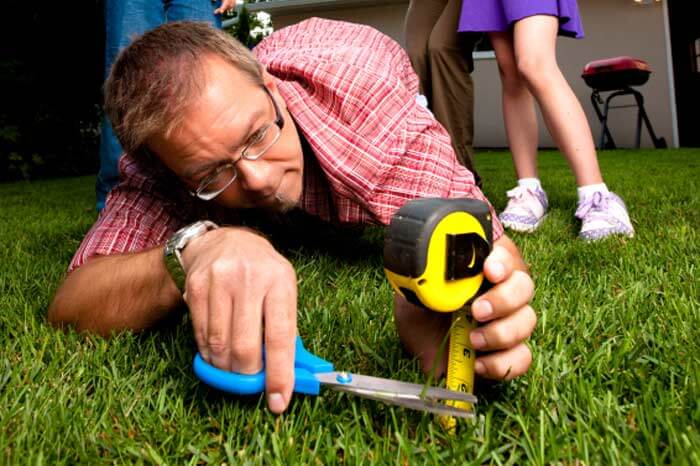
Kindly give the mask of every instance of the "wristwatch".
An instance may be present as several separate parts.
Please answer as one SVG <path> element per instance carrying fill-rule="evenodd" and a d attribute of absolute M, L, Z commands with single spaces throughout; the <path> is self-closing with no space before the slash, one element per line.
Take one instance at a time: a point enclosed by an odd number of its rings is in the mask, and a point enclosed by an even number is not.
<path fill-rule="evenodd" d="M 182 252 L 190 241 L 218 227 L 215 223 L 206 220 L 204 221 L 199 221 L 184 227 L 175 232 L 171 238 L 165 243 L 164 250 L 164 259 L 165 265 L 172 279 L 182 294 L 184 292 L 186 275 L 182 261 Z"/>

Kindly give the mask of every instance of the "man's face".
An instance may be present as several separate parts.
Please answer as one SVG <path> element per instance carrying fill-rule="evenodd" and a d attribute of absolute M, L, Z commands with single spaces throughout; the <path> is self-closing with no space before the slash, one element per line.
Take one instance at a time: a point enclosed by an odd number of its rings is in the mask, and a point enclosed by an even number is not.
<path fill-rule="evenodd" d="M 276 115 L 272 100 L 262 87 L 253 83 L 242 73 L 218 57 L 211 56 L 204 59 L 205 82 L 202 94 L 186 111 L 183 123 L 168 135 L 158 134 L 148 140 L 148 146 L 169 169 L 174 172 L 190 191 L 196 191 L 198 185 L 219 167 L 240 158 L 242 149 L 252 140 L 260 129 L 275 121 Z M 241 159 L 236 164 L 237 178 L 213 200 L 222 205 L 233 208 L 245 208 L 258 207 L 276 210 L 286 210 L 299 202 L 302 190 L 303 157 L 298 133 L 271 76 L 264 73 L 265 85 L 276 102 L 285 121 L 278 140 L 256 160 Z"/>

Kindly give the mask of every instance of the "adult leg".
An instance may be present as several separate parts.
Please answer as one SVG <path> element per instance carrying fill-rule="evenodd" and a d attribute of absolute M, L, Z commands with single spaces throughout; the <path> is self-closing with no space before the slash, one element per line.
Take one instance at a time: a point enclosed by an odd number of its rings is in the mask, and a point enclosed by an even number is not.
<path fill-rule="evenodd" d="M 221 27 L 221 15 L 214 14 L 214 10 L 220 6 L 220 0 L 166 0 L 166 22 L 179 21 L 198 21 L 207 22 L 218 28 Z"/>
<path fill-rule="evenodd" d="M 428 40 L 433 29 L 444 8 L 447 0 L 410 0 L 404 23 L 404 29 L 406 45 L 406 50 L 414 70 L 418 76 L 420 85 L 420 91 L 430 102 L 432 99 L 431 84 L 428 57 Z"/>
<path fill-rule="evenodd" d="M 593 137 L 582 107 L 558 66 L 556 59 L 556 42 L 559 25 L 557 17 L 540 15 L 522 19 L 516 23 L 513 31 L 515 57 L 517 68 L 540 106 L 549 131 L 558 147 L 568 161 L 576 178 L 576 182 L 580 186 L 603 183 L 597 159 Z"/>
<path fill-rule="evenodd" d="M 472 52 L 474 45 L 472 35 L 456 34 L 462 1 L 458 0 L 448 0 L 430 36 L 428 43 L 429 70 L 432 84 L 432 96 L 430 106 L 437 119 L 446 129 L 450 135 L 458 160 L 474 174 L 477 184 L 481 186 L 481 180 L 475 168 L 473 149 L 473 127 L 474 89 L 471 74 L 473 67 Z"/>
<path fill-rule="evenodd" d="M 105 79 L 109 73 L 110 69 L 119 52 L 128 45 L 133 39 L 148 30 L 164 22 L 163 4 L 159 1 L 139 0 L 105 0 L 105 25 L 106 37 L 105 60 Z M 100 149 L 100 166 L 96 183 L 97 210 L 101 211 L 110 190 L 115 186 L 119 179 L 118 161 L 122 153 L 122 149 L 114 133 L 108 118 L 104 116 L 102 123 Z"/>
<path fill-rule="evenodd" d="M 538 128 L 533 97 L 517 68 L 513 45 L 513 37 L 511 32 L 495 32 L 488 34 L 495 52 L 502 85 L 502 101 L 505 127 L 515 169 L 518 179 L 538 177 L 537 164 Z"/>

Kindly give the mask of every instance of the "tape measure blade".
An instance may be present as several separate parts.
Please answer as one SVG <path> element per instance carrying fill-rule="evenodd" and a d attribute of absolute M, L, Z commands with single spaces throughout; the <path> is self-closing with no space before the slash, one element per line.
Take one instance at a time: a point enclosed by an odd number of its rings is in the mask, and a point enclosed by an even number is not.
<path fill-rule="evenodd" d="M 450 333 L 447 375 L 447 388 L 451 390 L 459 391 L 467 393 L 473 393 L 474 383 L 474 374 L 475 352 L 470 343 L 469 334 L 476 326 L 471 314 L 467 308 L 463 308 L 453 313 L 453 322 Z M 464 408 L 470 408 L 471 404 L 466 402 L 458 401 L 450 401 L 451 405 Z"/>

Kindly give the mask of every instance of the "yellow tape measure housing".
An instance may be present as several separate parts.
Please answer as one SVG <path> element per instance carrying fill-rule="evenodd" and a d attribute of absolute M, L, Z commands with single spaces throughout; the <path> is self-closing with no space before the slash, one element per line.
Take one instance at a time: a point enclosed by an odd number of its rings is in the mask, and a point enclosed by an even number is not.
<path fill-rule="evenodd" d="M 434 311 L 451 312 L 461 308 L 477 293 L 483 282 L 482 264 L 491 247 L 491 217 L 487 204 L 469 199 L 419 199 L 408 203 L 398 211 L 392 220 L 385 238 L 384 261 L 386 274 L 394 290 L 415 304 L 422 305 Z"/>
<path fill-rule="evenodd" d="M 420 199 L 406 204 L 394 216 L 385 237 L 384 257 L 385 271 L 394 290 L 416 305 L 421 305 L 435 311 L 453 312 L 448 354 L 446 385 L 451 390 L 473 393 L 475 353 L 470 343 L 469 334 L 476 326 L 466 305 L 478 292 L 483 282 L 483 262 L 491 249 L 492 234 L 490 210 L 484 202 L 466 199 Z M 441 418 L 442 425 L 454 434 L 456 426 L 456 418 Z M 467 403 L 454 402 L 467 410 L 472 407 Z"/>

